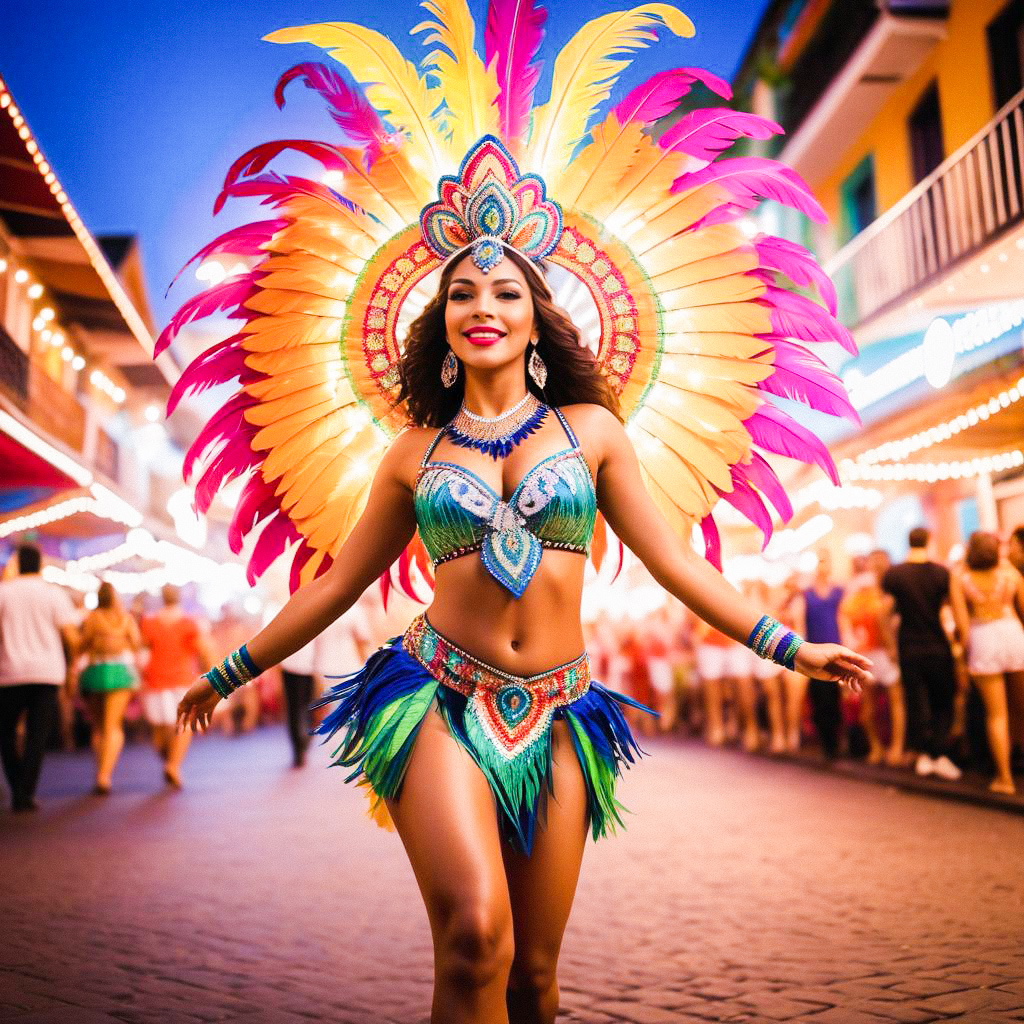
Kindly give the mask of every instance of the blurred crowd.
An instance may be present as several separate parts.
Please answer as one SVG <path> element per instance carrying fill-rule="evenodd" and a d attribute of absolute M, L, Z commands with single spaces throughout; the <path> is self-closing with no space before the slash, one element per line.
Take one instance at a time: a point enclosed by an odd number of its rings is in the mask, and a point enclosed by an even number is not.
<path fill-rule="evenodd" d="M 933 560 L 926 528 L 910 531 L 908 558 L 895 566 L 881 549 L 856 559 L 841 579 L 824 549 L 810 578 L 793 577 L 778 587 L 750 581 L 743 588 L 754 605 L 813 642 L 841 642 L 872 659 L 874 682 L 856 693 L 782 669 L 708 626 L 673 599 L 645 619 L 601 617 L 585 626 L 595 678 L 657 711 L 658 717 L 630 711 L 631 723 L 640 734 L 671 733 L 700 737 L 709 744 L 785 756 L 812 749 L 828 760 L 847 756 L 956 782 L 965 770 L 989 775 L 992 791 L 1012 795 L 1024 757 L 1024 526 L 1003 542 L 993 533 L 973 533 L 960 563 L 948 567 Z M 40 549 L 22 544 L 0 588 L 0 755 L 15 811 L 31 811 L 46 746 L 91 747 L 95 763 L 95 795 L 107 795 L 126 740 L 152 743 L 165 785 L 180 789 L 191 735 L 175 729 L 177 704 L 196 677 L 257 633 L 261 622 L 228 605 L 211 623 L 171 585 L 157 597 L 141 595 L 126 607 L 109 582 L 100 587 L 93 609 L 42 578 Z M 355 671 L 384 640 L 400 632 L 413 612 L 396 598 L 386 612 L 377 588 L 370 588 L 357 604 L 312 643 L 217 706 L 213 727 L 236 734 L 276 721 L 286 723 L 294 767 L 303 766 L 316 712 L 310 707 L 335 677 Z"/>

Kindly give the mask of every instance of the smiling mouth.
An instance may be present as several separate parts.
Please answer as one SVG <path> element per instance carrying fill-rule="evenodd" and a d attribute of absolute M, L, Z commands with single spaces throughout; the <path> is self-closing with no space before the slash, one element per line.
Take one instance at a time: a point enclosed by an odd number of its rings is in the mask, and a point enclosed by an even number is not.
<path fill-rule="evenodd" d="M 464 332 L 464 336 L 473 344 L 478 345 L 488 345 L 496 343 L 505 337 L 505 333 L 489 329 L 472 329 Z"/>

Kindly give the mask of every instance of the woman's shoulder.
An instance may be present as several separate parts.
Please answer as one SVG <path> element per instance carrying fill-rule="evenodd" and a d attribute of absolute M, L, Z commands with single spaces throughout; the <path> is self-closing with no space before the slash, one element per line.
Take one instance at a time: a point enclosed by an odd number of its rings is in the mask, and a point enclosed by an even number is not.
<path fill-rule="evenodd" d="M 575 432 L 582 437 L 586 434 L 606 434 L 610 431 L 620 431 L 624 429 L 620 420 L 606 407 L 597 403 L 576 403 L 559 406 L 558 410 L 566 419 Z"/>

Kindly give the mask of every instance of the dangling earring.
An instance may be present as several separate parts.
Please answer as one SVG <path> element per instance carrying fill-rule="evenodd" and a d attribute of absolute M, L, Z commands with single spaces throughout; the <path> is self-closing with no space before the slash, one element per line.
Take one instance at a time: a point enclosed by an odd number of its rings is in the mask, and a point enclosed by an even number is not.
<path fill-rule="evenodd" d="M 442 383 L 445 388 L 451 388 L 456 382 L 458 374 L 458 361 L 453 351 L 449 348 L 448 352 L 443 361 L 440 374 Z"/>
<path fill-rule="evenodd" d="M 547 378 L 547 369 L 545 363 L 539 355 L 536 345 L 536 339 L 532 339 L 534 342 L 534 347 L 529 358 L 527 366 L 528 373 L 539 389 L 543 391 Z"/>

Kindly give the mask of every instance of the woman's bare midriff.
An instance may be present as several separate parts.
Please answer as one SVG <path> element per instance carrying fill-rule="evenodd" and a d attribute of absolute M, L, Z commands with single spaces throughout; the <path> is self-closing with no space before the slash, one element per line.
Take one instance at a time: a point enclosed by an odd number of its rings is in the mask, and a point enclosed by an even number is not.
<path fill-rule="evenodd" d="M 585 650 L 580 615 L 585 558 L 582 554 L 545 548 L 540 566 L 519 600 L 512 597 L 485 569 L 477 552 L 443 563 L 436 571 L 434 600 L 426 614 L 432 626 L 468 653 L 502 671 L 521 676 L 538 674 L 577 658 Z"/>

